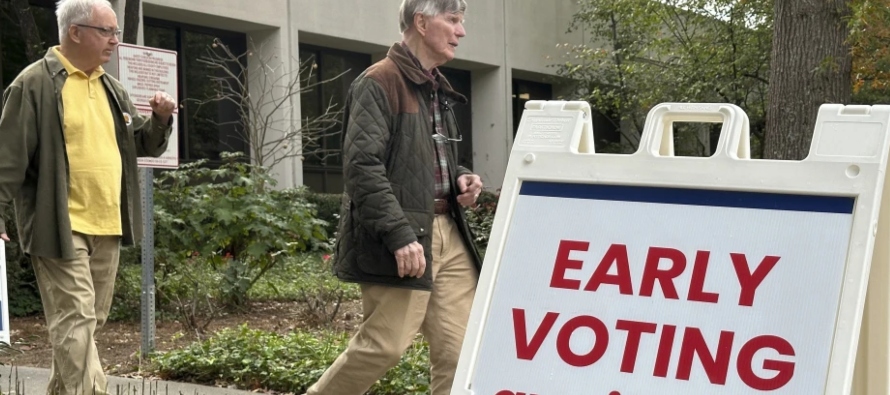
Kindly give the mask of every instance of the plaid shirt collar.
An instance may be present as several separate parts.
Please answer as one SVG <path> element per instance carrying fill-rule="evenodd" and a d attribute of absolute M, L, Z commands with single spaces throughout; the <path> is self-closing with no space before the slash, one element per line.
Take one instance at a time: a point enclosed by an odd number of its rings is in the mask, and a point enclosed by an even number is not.
<path fill-rule="evenodd" d="M 434 191 L 434 197 L 437 199 L 447 199 L 450 194 L 451 187 L 450 172 L 448 167 L 446 141 L 443 136 L 445 135 L 444 126 L 438 102 L 438 92 L 439 88 L 438 77 L 439 73 L 438 69 L 427 70 L 423 68 L 420 62 L 407 46 L 403 41 L 401 45 L 415 65 L 418 69 L 422 70 L 425 75 L 432 85 L 432 90 L 430 100 L 430 121 L 436 133 L 432 135 L 436 154 L 433 163 L 435 176 Z"/>

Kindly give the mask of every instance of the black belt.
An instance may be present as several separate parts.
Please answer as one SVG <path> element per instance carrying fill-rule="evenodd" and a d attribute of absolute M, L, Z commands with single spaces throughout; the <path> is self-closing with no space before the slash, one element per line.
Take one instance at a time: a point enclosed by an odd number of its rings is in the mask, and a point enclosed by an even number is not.
<path fill-rule="evenodd" d="M 434 204 L 434 213 L 438 215 L 446 214 L 450 213 L 450 207 L 449 202 L 445 199 L 435 199 Z"/>

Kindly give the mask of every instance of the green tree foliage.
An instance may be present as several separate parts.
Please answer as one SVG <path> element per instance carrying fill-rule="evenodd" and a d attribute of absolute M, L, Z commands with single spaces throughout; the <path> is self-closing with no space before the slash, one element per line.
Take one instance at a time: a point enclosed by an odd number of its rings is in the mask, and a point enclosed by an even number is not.
<path fill-rule="evenodd" d="M 890 104 L 890 0 L 853 0 L 851 4 L 852 17 L 850 21 L 850 41 L 853 59 L 853 101 L 857 103 L 869 104 L 876 103 Z"/>
<path fill-rule="evenodd" d="M 565 45 L 568 60 L 558 66 L 558 74 L 580 82 L 577 87 L 576 96 L 589 102 L 600 112 L 617 114 L 620 118 L 624 152 L 637 147 L 647 110 L 660 102 L 723 102 L 737 104 L 748 113 L 755 138 L 762 136 L 765 113 L 765 102 L 772 31 L 772 2 L 767 0 L 665 0 L 661 2 L 646 0 L 581 0 L 569 31 L 585 31 L 586 42 L 578 45 Z"/>

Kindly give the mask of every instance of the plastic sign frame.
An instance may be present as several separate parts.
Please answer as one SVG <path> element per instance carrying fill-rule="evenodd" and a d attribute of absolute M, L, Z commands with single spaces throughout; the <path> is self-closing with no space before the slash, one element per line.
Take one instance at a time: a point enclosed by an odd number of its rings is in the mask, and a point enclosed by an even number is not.
<path fill-rule="evenodd" d="M 590 108 L 586 102 L 530 101 L 526 106 L 512 150 L 453 388 L 452 394 L 499 395 L 577 393 L 547 379 L 572 377 L 558 371 L 571 366 L 520 361 L 529 371 L 509 366 L 492 366 L 493 359 L 484 349 L 495 337 L 512 339 L 515 325 L 516 349 L 500 349 L 503 359 L 519 359 L 517 348 L 539 346 L 538 352 L 552 346 L 559 330 L 559 323 L 548 334 L 546 310 L 520 316 L 514 310 L 513 322 L 493 321 L 492 317 L 510 317 L 499 302 L 507 291 L 511 300 L 533 303 L 559 295 L 567 300 L 581 294 L 576 291 L 558 294 L 551 290 L 509 289 L 529 265 L 554 266 L 554 261 L 523 262 L 524 257 L 507 261 L 509 240 L 520 238 L 519 234 L 547 223 L 546 219 L 528 220 L 532 206 L 522 203 L 532 189 L 601 189 L 605 188 L 680 191 L 697 198 L 712 194 L 716 200 L 748 195 L 797 201 L 786 206 L 793 211 L 809 211 L 794 207 L 809 199 L 849 206 L 846 218 L 849 228 L 831 235 L 840 239 L 840 278 L 834 279 L 837 305 L 829 332 L 824 372 L 817 372 L 814 385 L 825 394 L 850 394 L 866 292 L 890 147 L 890 106 L 858 106 L 824 105 L 819 110 L 809 156 L 801 161 L 753 160 L 749 159 L 748 120 L 742 109 L 730 104 L 696 103 L 667 103 L 656 106 L 649 112 L 638 151 L 630 155 L 594 153 Z M 706 158 L 673 156 L 673 122 L 721 122 L 723 126 L 714 155 Z M 646 389 L 615 388 L 602 391 L 603 395 L 627 395 L 643 393 L 685 393 L 654 385 L 690 379 L 677 369 L 682 323 L 677 323 L 677 335 L 668 375 L 655 378 Z M 562 335 L 565 354 L 583 358 L 596 352 L 596 325 L 575 324 L 583 330 Z M 514 377 L 517 382 L 529 382 L 530 375 L 548 383 L 532 388 L 489 385 L 485 382 Z M 576 269 L 579 248 L 554 255 L 556 261 L 570 262 L 568 269 Z M 614 377 L 652 376 L 651 372 L 619 372 L 617 368 L 610 375 L 597 375 L 597 380 L 610 380 Z M 704 336 L 704 347 L 714 353 L 717 345 L 717 333 Z M 700 381 L 710 379 L 699 366 L 690 373 Z M 692 365 L 701 365 L 707 353 L 698 348 Z M 647 204 L 646 198 L 621 198 L 627 204 Z M 759 356 L 759 361 L 783 361 L 774 351 L 768 356 Z M 776 374 L 775 369 L 759 370 L 762 379 Z M 584 287 L 589 270 L 575 275 Z M 709 393 L 719 394 L 728 389 L 716 384 Z M 638 329 L 636 335 L 657 337 L 654 332 Z M 579 370 L 575 377 L 589 379 L 590 371 Z M 595 265 L 600 258 L 591 255 L 584 265 Z M 657 303 L 665 302 L 656 283 Z M 557 280 L 556 274 L 538 282 L 548 283 Z M 518 318 L 525 320 L 522 332 L 516 322 Z M 753 270 L 763 256 L 749 263 Z M 634 276 L 633 288 L 640 287 L 639 278 Z M 769 198 L 765 207 L 752 207 L 772 210 Z M 597 194 L 592 200 L 607 201 Z M 687 256 L 691 272 L 693 257 Z M 613 266 L 607 275 L 616 276 Z M 580 390 L 593 395 L 589 387 Z M 613 330 L 612 339 L 620 338 Z M 524 228 L 513 227 L 520 222 Z"/>

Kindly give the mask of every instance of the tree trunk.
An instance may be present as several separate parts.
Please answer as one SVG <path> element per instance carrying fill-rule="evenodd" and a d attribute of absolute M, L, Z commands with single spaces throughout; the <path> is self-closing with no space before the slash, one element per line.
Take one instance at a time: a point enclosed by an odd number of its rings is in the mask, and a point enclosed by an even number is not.
<path fill-rule="evenodd" d="M 18 18 L 22 36 L 25 44 L 26 54 L 29 62 L 37 61 L 43 57 L 43 43 L 40 37 L 39 31 L 32 14 L 28 0 L 12 0 L 11 4 L 14 13 Z"/>
<path fill-rule="evenodd" d="M 849 31 L 845 21 L 850 12 L 848 0 L 776 0 L 775 5 L 775 16 L 764 152 L 764 159 L 804 159 L 808 154 L 819 106 L 825 103 L 848 103 L 851 97 L 852 82 L 851 77 L 852 58 L 847 40 Z"/>
<path fill-rule="evenodd" d="M 137 44 L 141 13 L 140 7 L 141 0 L 126 0 L 124 12 L 124 28 L 122 42 L 130 44 Z"/>

